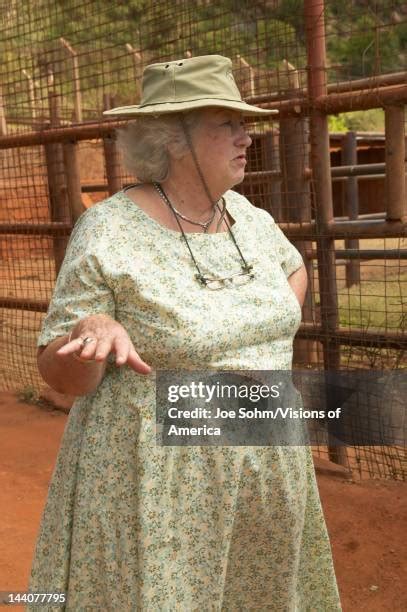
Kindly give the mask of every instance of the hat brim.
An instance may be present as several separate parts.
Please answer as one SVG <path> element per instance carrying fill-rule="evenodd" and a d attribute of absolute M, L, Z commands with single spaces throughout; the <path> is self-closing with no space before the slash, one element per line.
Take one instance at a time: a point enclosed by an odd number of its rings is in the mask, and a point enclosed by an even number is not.
<path fill-rule="evenodd" d="M 180 102 L 169 102 L 142 106 L 136 105 L 117 107 L 103 112 L 103 115 L 112 116 L 121 116 L 126 117 L 152 115 L 157 115 L 174 113 L 209 107 L 224 108 L 238 111 L 247 116 L 261 116 L 278 114 L 278 111 L 274 109 L 264 109 L 250 105 L 242 101 L 230 100 L 225 100 L 210 98 Z"/>

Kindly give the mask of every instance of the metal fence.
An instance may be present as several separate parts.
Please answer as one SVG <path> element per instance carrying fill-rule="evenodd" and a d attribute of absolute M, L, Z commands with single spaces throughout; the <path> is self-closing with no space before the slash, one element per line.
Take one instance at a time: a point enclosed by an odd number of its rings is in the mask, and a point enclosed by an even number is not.
<path fill-rule="evenodd" d="M 335 0 L 324 4 L 322 0 L 226 0 L 222 2 L 173 0 L 110 2 L 106 0 L 13 0 L 1 3 L 0 128 L 0 387 L 37 395 L 43 386 L 36 369 L 36 338 L 62 261 L 71 228 L 83 210 L 134 180 L 124 172 L 114 130 L 124 122 L 101 119 L 103 109 L 139 101 L 142 67 L 151 62 L 217 52 L 232 58 L 237 81 L 246 101 L 280 111 L 277 120 L 252 120 L 247 126 L 253 139 L 245 182 L 238 188 L 256 205 L 269 210 L 305 258 L 310 282 L 303 313 L 303 322 L 295 340 L 294 367 L 322 369 L 406 369 L 406 306 L 407 300 L 405 135 L 407 88 L 407 13 L 404 2 Z M 403 447 L 357 447 L 338 450 L 319 445 L 314 451 L 352 468 L 357 474 L 403 479 Z"/>

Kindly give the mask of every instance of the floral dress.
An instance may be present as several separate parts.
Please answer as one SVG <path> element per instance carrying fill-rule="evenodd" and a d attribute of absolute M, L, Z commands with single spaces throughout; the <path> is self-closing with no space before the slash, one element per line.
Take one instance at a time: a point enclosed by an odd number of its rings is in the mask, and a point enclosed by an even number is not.
<path fill-rule="evenodd" d="M 268 214 L 237 193 L 230 190 L 225 194 L 227 209 L 234 221 L 232 230 L 246 260 L 253 265 L 255 278 L 249 283 L 212 292 L 195 281 L 196 270 L 181 234 L 162 226 L 141 209 L 122 191 L 88 209 L 75 224 L 38 341 L 40 347 L 69 332 L 80 318 L 96 313 L 108 313 L 124 326 L 141 357 L 155 369 L 147 376 L 139 375 L 127 366 L 116 367 L 110 355 L 103 380 L 95 391 L 77 399 L 70 411 L 49 489 L 37 541 L 28 590 L 67 593 L 64 609 L 76 612 L 91 610 L 163 612 L 219 611 L 328 612 L 341 610 L 328 535 L 319 497 L 310 447 L 306 446 L 160 446 L 156 444 L 155 387 L 156 370 L 291 370 L 293 338 L 301 322 L 301 308 L 286 278 L 302 265 L 302 258 Z M 191 233 L 187 236 L 196 260 L 206 276 L 229 276 L 240 271 L 240 257 L 227 231 L 215 234 Z"/>

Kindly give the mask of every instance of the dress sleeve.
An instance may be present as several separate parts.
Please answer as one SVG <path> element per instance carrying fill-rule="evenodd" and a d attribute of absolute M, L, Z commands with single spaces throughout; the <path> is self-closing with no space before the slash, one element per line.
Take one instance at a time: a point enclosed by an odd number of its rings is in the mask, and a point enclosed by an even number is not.
<path fill-rule="evenodd" d="M 102 264 L 103 260 L 101 254 L 106 247 L 103 237 L 103 226 L 107 223 L 106 219 L 101 224 L 99 216 L 90 208 L 78 220 L 71 234 L 67 247 L 64 259 L 59 272 L 47 313 L 43 321 L 41 330 L 37 340 L 37 346 L 46 345 L 58 337 L 68 334 L 79 320 L 89 315 L 103 313 L 115 317 L 115 303 L 113 290 L 103 274 Z"/>
<path fill-rule="evenodd" d="M 292 243 L 287 238 L 272 218 L 272 229 L 274 237 L 276 254 L 283 270 L 287 278 L 302 266 L 304 262 L 300 253 Z"/>
<path fill-rule="evenodd" d="M 270 249 L 273 255 L 280 264 L 284 273 L 287 278 L 304 264 L 302 256 L 296 248 L 287 238 L 279 227 L 270 213 L 263 209 L 255 206 L 244 196 L 235 192 L 231 191 L 228 193 L 237 210 L 245 219 L 248 226 L 254 222 L 254 230 L 263 242 L 265 249 Z"/>
<path fill-rule="evenodd" d="M 261 234 L 265 243 L 269 244 L 274 256 L 280 264 L 283 271 L 287 278 L 302 266 L 304 262 L 302 256 L 295 246 L 291 243 L 279 227 L 270 213 L 264 209 L 256 208 L 258 227 L 260 227 Z"/>

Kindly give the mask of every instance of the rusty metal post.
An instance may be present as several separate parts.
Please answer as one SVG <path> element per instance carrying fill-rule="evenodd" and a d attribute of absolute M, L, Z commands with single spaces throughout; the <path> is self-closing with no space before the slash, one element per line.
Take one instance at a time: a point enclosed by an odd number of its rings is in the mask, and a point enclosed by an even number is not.
<path fill-rule="evenodd" d="M 108 185 L 108 192 L 111 196 L 122 188 L 120 157 L 115 137 L 113 135 L 103 136 L 103 143 L 105 162 L 106 174 Z M 112 98 L 109 94 L 104 94 L 103 99 L 105 111 L 114 106 Z"/>
<path fill-rule="evenodd" d="M 71 214 L 71 220 L 74 224 L 85 209 L 82 200 L 80 176 L 77 154 L 77 148 L 78 146 L 76 142 L 63 143 L 63 148 L 64 162 L 66 174 L 68 200 Z"/>
<path fill-rule="evenodd" d="M 359 212 L 358 187 L 358 180 L 356 176 L 349 176 L 346 180 L 344 185 L 343 194 L 345 205 L 345 210 L 350 220 L 357 220 Z M 341 150 L 341 164 L 347 166 L 357 166 L 357 146 L 356 133 L 352 131 L 348 131 L 342 139 Z M 360 283 L 360 262 L 356 260 L 351 260 L 346 263 L 346 288 Z M 345 249 L 359 249 L 359 239 L 345 239 Z"/>
<path fill-rule="evenodd" d="M 282 212 L 282 221 L 287 222 L 311 221 L 311 201 L 310 182 L 305 176 L 305 170 L 308 166 L 309 156 L 309 148 L 308 144 L 309 132 L 308 118 L 304 117 L 280 117 L 280 152 L 282 179 L 282 197 L 283 201 Z"/>
<path fill-rule="evenodd" d="M 324 8 L 324 0 L 304 0 L 304 10 L 308 66 L 308 99 L 310 111 L 310 127 L 311 155 L 315 201 L 315 210 L 317 234 L 318 271 L 321 314 L 321 326 L 323 333 L 323 353 L 325 370 L 338 370 L 340 366 L 340 345 L 334 340 L 334 334 L 338 327 L 338 307 L 334 239 L 327 236 L 326 229 L 333 221 L 333 208 L 330 161 L 328 118 L 326 113 L 317 108 L 316 101 L 320 96 L 327 95 Z M 330 445 L 330 433 L 328 427 L 328 453 L 331 460 L 343 465 L 348 466 L 347 456 L 345 447 Z"/>
<path fill-rule="evenodd" d="M 49 143 L 44 145 L 47 171 L 51 221 L 66 222 L 69 217 L 69 207 L 67 199 L 67 193 L 62 146 L 60 143 Z M 68 240 L 67 237 L 62 235 L 53 237 L 53 247 L 55 263 L 55 270 L 57 276 L 63 260 Z M 59 101 L 57 95 L 51 90 L 49 96 L 50 126 L 52 129 L 60 124 L 59 110 Z"/>
<path fill-rule="evenodd" d="M 311 199 L 310 182 L 306 172 L 310 165 L 309 153 L 309 121 L 307 117 L 299 117 L 287 115 L 280 118 L 280 134 L 279 145 L 282 180 L 282 195 L 283 199 L 282 220 L 296 223 L 311 222 Z M 296 241 L 295 245 L 303 257 L 308 276 L 308 286 L 303 307 L 303 322 L 316 322 L 316 310 L 313 271 L 313 262 L 307 256 L 307 252 L 312 250 L 312 242 L 304 240 Z M 312 363 L 318 363 L 318 347 L 315 341 L 296 338 L 294 342 L 294 349 L 293 362 L 298 363 L 304 363 L 308 366 Z M 289 90 L 287 92 L 287 97 L 296 97 L 300 85 L 298 71 L 289 63 L 285 61 L 288 71 Z"/>
<path fill-rule="evenodd" d="M 273 131 L 267 131 L 261 139 L 261 166 L 264 171 L 274 171 L 279 172 L 280 168 L 279 153 L 279 136 L 277 132 Z M 277 180 L 270 180 L 267 186 L 270 190 L 270 212 L 277 223 L 281 220 L 281 181 L 276 179 Z"/>
<path fill-rule="evenodd" d="M 282 215 L 283 221 L 291 223 L 311 222 L 311 200 L 310 181 L 306 177 L 305 169 L 309 167 L 309 123 L 306 117 L 297 118 L 288 116 L 280 118 L 280 153 L 282 177 L 282 196 L 283 200 Z M 300 240 L 295 242 L 296 247 L 302 255 L 308 276 L 308 287 L 303 308 L 303 322 L 316 322 L 315 288 L 313 280 L 313 263 L 307 256 L 307 252 L 312 250 L 312 242 L 305 240 Z M 294 343 L 294 363 L 318 363 L 318 344 L 314 341 L 297 338 Z"/>
<path fill-rule="evenodd" d="M 387 220 L 407 220 L 406 177 L 406 156 L 405 127 L 404 106 L 387 106 L 385 109 L 385 158 L 386 166 L 385 189 L 387 208 Z"/>

